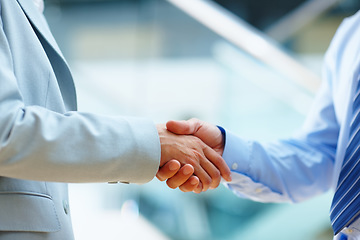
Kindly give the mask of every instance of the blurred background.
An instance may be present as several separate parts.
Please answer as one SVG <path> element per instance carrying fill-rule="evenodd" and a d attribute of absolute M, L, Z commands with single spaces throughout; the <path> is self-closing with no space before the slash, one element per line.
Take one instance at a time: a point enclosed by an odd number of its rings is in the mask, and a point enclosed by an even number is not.
<path fill-rule="evenodd" d="M 170 119 L 185 119 L 196 117 L 224 127 L 246 138 L 268 141 L 289 137 L 301 126 L 319 84 L 323 55 L 342 19 L 355 13 L 360 8 L 360 2 L 355 0 L 219 0 L 213 1 L 177 0 L 45 0 L 45 16 L 73 72 L 78 92 L 79 110 L 111 115 L 127 115 L 152 118 L 156 123 L 165 122 Z M 331 239 L 332 235 L 328 215 L 331 199 L 331 192 L 299 204 L 263 204 L 239 198 L 223 186 L 199 195 L 168 189 L 165 184 L 155 179 L 146 185 L 70 184 L 70 204 L 76 238 L 80 240 L 105 239 L 122 239 L 231 240 L 242 239 L 313 240 Z"/>

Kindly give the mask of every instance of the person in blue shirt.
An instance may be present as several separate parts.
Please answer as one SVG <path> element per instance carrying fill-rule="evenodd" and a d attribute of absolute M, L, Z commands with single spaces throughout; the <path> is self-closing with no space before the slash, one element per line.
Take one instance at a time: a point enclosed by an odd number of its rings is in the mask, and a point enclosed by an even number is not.
<path fill-rule="evenodd" d="M 239 196 L 262 202 L 300 202 L 325 192 L 331 189 L 336 189 L 346 150 L 349 140 L 351 120 L 353 116 L 353 100 L 360 76 L 360 10 L 355 15 L 344 20 L 338 29 L 326 53 L 323 68 L 323 81 L 312 107 L 303 126 L 297 134 L 291 138 L 265 144 L 256 141 L 244 139 L 223 128 L 195 119 L 184 121 L 168 121 L 167 129 L 178 134 L 192 134 L 198 137 L 223 156 L 232 172 L 232 181 L 226 184 L 229 189 Z M 354 217 L 339 233 L 335 232 L 335 239 L 360 239 L 360 219 Z"/>

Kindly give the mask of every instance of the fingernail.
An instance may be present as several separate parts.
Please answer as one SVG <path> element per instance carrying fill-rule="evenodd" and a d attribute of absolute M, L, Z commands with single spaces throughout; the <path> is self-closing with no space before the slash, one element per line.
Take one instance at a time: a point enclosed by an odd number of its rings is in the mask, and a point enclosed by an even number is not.
<path fill-rule="evenodd" d="M 192 172 L 192 170 L 188 168 L 186 168 L 183 170 L 183 174 L 186 175 L 193 173 Z"/>
<path fill-rule="evenodd" d="M 192 179 L 190 183 L 191 185 L 195 185 L 199 183 L 198 182 L 196 179 Z"/>
<path fill-rule="evenodd" d="M 178 167 L 176 163 L 170 163 L 169 168 L 172 172 L 173 171 L 177 169 Z"/>

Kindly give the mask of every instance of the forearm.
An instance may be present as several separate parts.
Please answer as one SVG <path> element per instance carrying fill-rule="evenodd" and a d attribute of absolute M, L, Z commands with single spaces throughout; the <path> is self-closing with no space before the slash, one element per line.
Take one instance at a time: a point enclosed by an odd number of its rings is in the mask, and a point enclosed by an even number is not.
<path fill-rule="evenodd" d="M 227 185 L 238 195 L 259 201 L 268 202 L 283 202 L 285 201 L 296 202 L 304 200 L 312 196 L 328 190 L 330 187 L 332 175 L 334 156 L 325 150 L 325 146 L 322 148 L 298 139 L 294 139 L 265 145 L 255 141 L 246 141 L 228 132 L 226 134 L 226 145 L 224 151 L 223 157 L 233 173 L 233 181 Z"/>
<path fill-rule="evenodd" d="M 99 182 L 120 181 L 142 183 L 149 181 L 154 177 L 158 169 L 160 158 L 160 145 L 155 125 L 150 121 L 141 119 L 118 117 L 108 117 L 91 114 L 72 112 L 65 114 L 56 113 L 40 107 L 29 107 L 23 108 L 16 106 L 0 117 L 1 135 L 0 141 L 1 145 L 0 152 L 0 176 L 33 180 L 67 182 Z"/>

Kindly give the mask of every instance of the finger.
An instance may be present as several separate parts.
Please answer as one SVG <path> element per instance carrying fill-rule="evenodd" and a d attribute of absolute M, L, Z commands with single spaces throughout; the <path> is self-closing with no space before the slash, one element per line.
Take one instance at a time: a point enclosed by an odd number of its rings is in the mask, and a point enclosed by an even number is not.
<path fill-rule="evenodd" d="M 173 177 L 179 170 L 181 166 L 181 164 L 176 160 L 169 160 L 165 165 L 160 168 L 159 169 L 156 175 L 156 176 L 160 181 L 164 181 L 169 178 Z"/>
<path fill-rule="evenodd" d="M 220 181 L 220 173 L 217 175 L 219 175 L 217 178 L 219 179 L 213 179 L 213 178 L 210 174 L 214 176 L 213 172 L 217 171 L 217 170 L 208 159 L 205 158 L 205 156 L 197 151 L 194 152 L 195 156 L 194 158 L 198 159 L 198 162 L 192 164 L 194 167 L 194 174 L 199 178 L 201 183 L 202 183 L 202 187 L 203 191 L 204 191 L 208 190 L 211 186 L 213 181 Z"/>
<path fill-rule="evenodd" d="M 167 184 L 169 187 L 174 189 L 180 186 L 186 182 L 193 174 L 194 172 L 194 168 L 190 164 L 186 164 L 172 177 L 167 180 Z"/>
<path fill-rule="evenodd" d="M 214 189 L 218 187 L 220 183 L 221 179 L 221 175 L 219 170 L 213 165 L 207 161 L 206 162 L 202 162 L 201 166 L 203 167 L 211 179 L 210 184 L 206 186 L 204 184 L 203 189 L 203 191 L 207 191 L 209 189 Z"/>
<path fill-rule="evenodd" d="M 166 128 L 170 131 L 177 134 L 187 134 L 187 135 L 196 133 L 200 125 L 200 120 L 196 119 L 189 119 L 191 120 L 183 121 L 177 121 L 171 120 L 166 123 Z"/>
<path fill-rule="evenodd" d="M 225 180 L 229 182 L 232 180 L 231 177 L 231 172 L 228 166 L 225 161 L 217 152 L 210 148 L 206 147 L 204 150 L 205 157 L 210 160 L 213 165 L 219 170 L 221 175 Z M 210 174 L 209 172 L 210 176 L 213 176 Z"/>
<path fill-rule="evenodd" d="M 199 184 L 200 182 L 199 178 L 195 176 L 191 176 L 186 182 L 179 187 L 180 190 L 184 192 L 190 192 L 194 191 Z"/>
<path fill-rule="evenodd" d="M 202 151 L 204 152 L 204 156 L 200 156 L 200 164 L 201 168 L 205 171 L 210 178 L 210 182 L 203 182 L 201 176 L 199 176 L 196 167 L 195 170 L 195 175 L 197 175 L 200 179 L 203 184 L 203 191 L 205 191 L 209 189 L 207 188 L 212 188 L 212 189 L 216 188 L 220 184 L 221 178 L 221 174 L 220 172 L 211 161 L 213 159 L 208 159 L 205 155 L 205 151 L 210 153 L 208 153 L 208 155 L 213 158 L 217 155 L 215 151 L 207 146 L 205 145 L 204 144 Z M 211 155 L 212 150 L 216 154 Z"/>
<path fill-rule="evenodd" d="M 202 192 L 203 191 L 202 187 L 202 183 L 200 182 L 197 187 L 193 190 L 193 192 L 198 194 Z"/>

